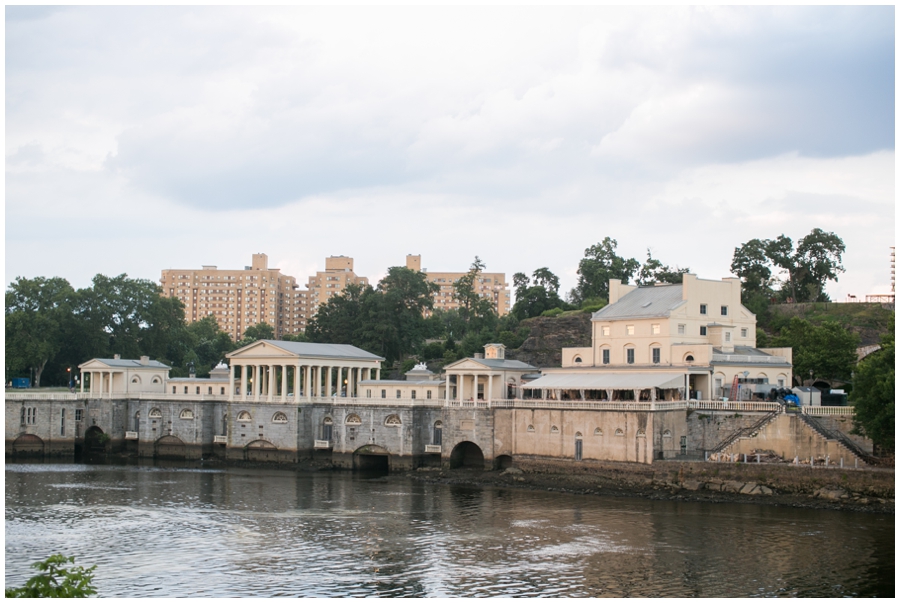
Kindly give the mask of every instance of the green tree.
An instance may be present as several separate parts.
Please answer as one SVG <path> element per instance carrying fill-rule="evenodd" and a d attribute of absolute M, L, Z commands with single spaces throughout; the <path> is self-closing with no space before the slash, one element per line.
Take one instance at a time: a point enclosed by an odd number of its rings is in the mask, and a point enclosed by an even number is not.
<path fill-rule="evenodd" d="M 597 297 L 608 299 L 609 295 L 609 279 L 618 279 L 627 284 L 632 276 L 636 273 L 640 266 L 639 262 L 634 259 L 626 259 L 616 255 L 617 241 L 606 236 L 601 242 L 590 247 L 585 250 L 585 257 L 579 262 L 577 286 L 569 293 L 570 302 L 579 307 L 582 301 L 588 298 Z"/>
<path fill-rule="evenodd" d="M 845 381 L 850 379 L 852 367 L 856 360 L 856 349 L 859 344 L 859 335 L 849 331 L 836 322 L 829 321 L 816 325 L 798 317 L 794 317 L 771 342 L 772 347 L 791 347 L 793 351 L 793 373 L 803 381 L 812 369 L 814 378 Z"/>
<path fill-rule="evenodd" d="M 207 315 L 202 319 L 194 322 L 187 326 L 192 359 L 194 361 L 197 376 L 202 377 L 208 376 L 210 370 L 225 359 L 226 354 L 235 349 L 237 344 L 231 339 L 230 335 L 219 328 L 218 322 L 213 315 Z M 183 359 L 184 364 L 189 360 Z"/>
<path fill-rule="evenodd" d="M 28 579 L 24 586 L 16 588 L 6 587 L 5 596 L 9 598 L 85 598 L 98 592 L 92 585 L 93 575 L 96 565 L 89 568 L 78 566 L 67 568 L 62 566 L 69 564 L 74 564 L 74 556 L 66 557 L 57 553 L 44 561 L 32 564 L 33 568 L 39 570 L 39 574 Z"/>
<path fill-rule="evenodd" d="M 683 275 L 689 272 L 690 268 L 671 268 L 660 261 L 652 257 L 649 247 L 647 250 L 647 259 L 638 272 L 637 284 L 643 286 L 652 285 L 658 283 L 663 283 L 678 284 L 683 282 Z"/>
<path fill-rule="evenodd" d="M 266 322 L 259 322 L 247 328 L 244 333 L 243 338 L 237 347 L 242 347 L 259 340 L 270 340 L 275 339 L 275 335 L 274 328 Z"/>
<path fill-rule="evenodd" d="M 366 299 L 374 294 L 374 290 L 368 285 L 364 286 L 349 283 L 339 296 L 330 297 L 326 303 L 319 307 L 317 313 L 309 322 L 306 329 L 306 336 L 309 341 L 317 343 L 329 343 L 359 345 L 359 341 L 364 322 L 364 314 L 363 305 Z"/>
<path fill-rule="evenodd" d="M 467 274 L 459 278 L 454 285 L 456 298 L 459 303 L 459 314 L 466 323 L 468 332 L 474 329 L 479 330 L 495 322 L 496 316 L 493 300 L 483 296 L 480 291 L 481 277 L 485 265 L 477 255 Z"/>
<path fill-rule="evenodd" d="M 558 294 L 560 283 L 558 277 L 546 267 L 542 267 L 535 270 L 532 275 L 535 285 L 541 287 L 554 294 Z"/>
<path fill-rule="evenodd" d="M 95 333 L 99 333 L 105 344 L 105 354 L 111 355 L 117 353 L 126 358 L 136 358 L 141 356 L 144 331 L 152 326 L 154 318 L 151 308 L 160 302 L 160 287 L 151 281 L 143 279 L 129 279 L 126 273 L 112 278 L 98 273 L 92 280 L 92 288 L 82 291 L 82 301 L 81 318 L 89 321 Z"/>
<path fill-rule="evenodd" d="M 14 373 L 34 370 L 35 387 L 40 386 L 41 377 L 45 367 L 63 348 L 66 329 L 72 318 L 72 305 L 76 293 L 64 278 L 42 278 L 28 279 L 19 277 L 7 290 L 5 298 L 5 316 L 6 342 L 5 359 L 7 371 Z"/>
<path fill-rule="evenodd" d="M 881 452 L 893 452 L 895 447 L 895 418 L 894 414 L 895 394 L 895 331 L 894 318 L 892 314 L 888 333 L 882 336 L 881 349 L 865 357 L 858 365 L 855 372 L 850 400 L 854 407 L 854 423 L 855 431 L 869 437 Z"/>
<path fill-rule="evenodd" d="M 753 294 L 771 292 L 770 286 L 772 280 L 771 261 L 767 253 L 767 242 L 759 239 L 752 239 L 734 250 L 731 266 L 731 272 L 742 280 L 742 292 L 744 299 Z"/>
<path fill-rule="evenodd" d="M 523 295 L 525 291 L 528 287 L 530 283 L 529 277 L 525 273 L 518 272 L 513 275 L 513 284 L 515 295 L 517 300 Z"/>

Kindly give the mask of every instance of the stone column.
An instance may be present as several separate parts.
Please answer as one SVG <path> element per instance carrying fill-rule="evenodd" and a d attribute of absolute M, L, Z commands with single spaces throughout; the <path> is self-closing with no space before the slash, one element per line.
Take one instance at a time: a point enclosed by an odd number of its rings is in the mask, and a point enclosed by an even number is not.
<path fill-rule="evenodd" d="M 253 368 L 253 393 L 254 401 L 259 401 L 260 387 L 260 365 L 256 364 Z"/>
<path fill-rule="evenodd" d="M 85 375 L 84 370 L 80 371 L 80 393 L 84 394 L 84 387 Z"/>
<path fill-rule="evenodd" d="M 332 375 L 332 367 L 328 365 L 327 369 L 326 386 L 325 397 L 331 397 Z"/>
<path fill-rule="evenodd" d="M 301 368 L 299 364 L 294 366 L 294 376 L 293 397 L 295 403 L 299 403 L 300 381 L 300 376 Z"/>
<path fill-rule="evenodd" d="M 311 399 L 312 393 L 311 380 L 311 376 L 312 368 L 310 365 L 306 365 L 305 369 L 304 382 L 304 387 L 306 394 L 306 396 L 308 403 Z"/>
<path fill-rule="evenodd" d="M 281 387 L 282 388 L 281 397 L 282 402 L 287 402 L 287 396 L 288 392 L 287 383 L 287 365 L 282 365 L 281 368 L 282 372 Z"/>
<path fill-rule="evenodd" d="M 460 403 L 463 401 L 464 375 L 462 373 L 457 375 L 457 398 Z"/>
<path fill-rule="evenodd" d="M 246 394 L 247 396 L 246 388 L 248 383 L 248 379 L 247 374 L 248 373 L 246 365 L 240 365 L 241 371 L 241 376 L 240 381 L 239 400 L 244 401 L 246 400 Z"/>
<path fill-rule="evenodd" d="M 450 395 L 450 388 L 451 386 L 450 375 L 445 373 L 445 405 L 449 405 Z"/>
<path fill-rule="evenodd" d="M 380 367 L 375 369 L 376 371 L 375 380 L 380 380 Z"/>
<path fill-rule="evenodd" d="M 485 397 L 486 402 L 490 402 L 492 398 L 492 385 L 493 375 L 489 374 L 488 376 L 487 389 Z"/>
<path fill-rule="evenodd" d="M 229 380 L 228 401 L 230 402 L 234 400 L 234 392 L 235 372 L 235 368 L 233 362 L 229 367 Z"/>

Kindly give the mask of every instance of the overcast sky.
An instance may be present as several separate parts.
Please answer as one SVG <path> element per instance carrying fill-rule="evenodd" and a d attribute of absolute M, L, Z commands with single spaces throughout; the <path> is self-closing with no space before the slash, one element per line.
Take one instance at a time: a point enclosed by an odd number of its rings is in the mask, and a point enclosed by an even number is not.
<path fill-rule="evenodd" d="M 894 245 L 894 7 L 709 8 L 278 8 L 166 7 L 6 8 L 6 277 L 62 276 L 82 288 L 98 273 L 157 279 L 164 268 L 242 268 L 256 251 L 268 253 L 271 265 L 305 283 L 330 254 L 355 257 L 356 272 L 375 281 L 409 254 L 422 254 L 423 268 L 464 271 L 478 254 L 490 270 L 514 274 L 546 266 L 560 276 L 564 292 L 574 286 L 584 249 L 608 236 L 618 240 L 620 254 L 644 260 L 648 246 L 665 264 L 688 266 L 703 279 L 727 277 L 734 248 L 751 238 L 804 237 L 814 226 L 837 233 L 846 242 L 845 274 L 827 289 L 833 299 L 890 290 L 889 246 Z"/>

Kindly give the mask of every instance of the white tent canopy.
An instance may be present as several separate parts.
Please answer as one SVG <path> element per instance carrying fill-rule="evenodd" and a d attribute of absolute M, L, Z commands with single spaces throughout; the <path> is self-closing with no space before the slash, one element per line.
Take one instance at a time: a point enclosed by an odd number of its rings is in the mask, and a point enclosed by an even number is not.
<path fill-rule="evenodd" d="M 685 374 L 628 372 L 630 373 L 583 373 L 579 374 L 565 373 L 553 373 L 545 375 L 536 380 L 523 385 L 527 389 L 588 390 L 599 390 L 612 389 L 616 390 L 657 388 L 664 389 L 684 388 L 685 384 Z"/>

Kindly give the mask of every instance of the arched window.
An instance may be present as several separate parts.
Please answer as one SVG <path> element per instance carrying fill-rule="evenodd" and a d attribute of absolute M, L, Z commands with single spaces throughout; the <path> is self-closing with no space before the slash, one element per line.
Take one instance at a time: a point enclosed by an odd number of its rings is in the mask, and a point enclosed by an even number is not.
<path fill-rule="evenodd" d="M 140 384 L 141 382 L 140 378 L 137 376 L 133 376 L 131 382 L 133 384 Z"/>
<path fill-rule="evenodd" d="M 582 437 L 583 437 L 581 432 L 576 432 L 575 434 L 575 438 L 578 439 L 582 439 Z"/>
<path fill-rule="evenodd" d="M 630 344 L 624 348 L 625 358 L 627 364 L 635 364 L 635 348 Z"/>
<path fill-rule="evenodd" d="M 685 355 L 684 360 L 687 364 L 688 363 L 694 362 L 694 357 L 693 355 L 689 353 L 690 354 Z"/>
<path fill-rule="evenodd" d="M 557 434 L 559 433 L 559 429 L 558 426 L 554 425 L 552 427 L 551 425 L 550 433 L 553 434 Z"/>
<path fill-rule="evenodd" d="M 237 417 L 237 422 L 248 423 L 252 421 L 252 417 L 250 413 L 246 411 L 241 411 Z"/>
<path fill-rule="evenodd" d="M 352 413 L 346 417 L 345 424 L 348 425 L 360 425 L 362 422 L 360 416 L 354 413 Z"/>
<path fill-rule="evenodd" d="M 286 414 L 282 412 L 276 412 L 273 417 L 272 420 L 273 423 L 287 423 L 288 421 Z"/>
<path fill-rule="evenodd" d="M 442 443 L 442 421 L 439 420 L 434 423 L 433 430 L 433 444 L 440 446 Z"/>
<path fill-rule="evenodd" d="M 154 376 L 151 381 L 152 384 L 158 384 L 162 382 L 158 376 Z"/>
<path fill-rule="evenodd" d="M 667 429 L 662 433 L 663 438 L 671 438 L 672 436 L 672 435 L 671 431 Z"/>
<path fill-rule="evenodd" d="M 385 420 L 385 426 L 401 426 L 401 421 L 399 416 L 395 414 L 388 416 Z"/>
<path fill-rule="evenodd" d="M 322 439 L 328 441 L 332 441 L 333 429 L 333 419 L 330 417 L 325 417 L 323 421 L 322 432 Z"/>
<path fill-rule="evenodd" d="M 641 429 L 637 431 L 636 437 L 638 438 L 642 438 L 646 437 L 645 430 Z"/>
<path fill-rule="evenodd" d="M 582 363 L 582 359 L 580 356 L 576 356 L 574 359 L 574 362 L 579 364 Z"/>
<path fill-rule="evenodd" d="M 162 418 L 162 414 L 160 409 L 158 408 L 154 408 L 152 409 L 151 409 L 148 416 L 152 419 L 155 418 Z"/>
<path fill-rule="evenodd" d="M 527 428 L 527 432 L 531 433 L 535 432 L 535 429 L 533 425 L 528 425 Z"/>
<path fill-rule="evenodd" d="M 603 432 L 601 428 L 600 429 L 599 427 L 594 430 L 594 435 L 597 436 L 603 436 Z"/>
<path fill-rule="evenodd" d="M 621 428 L 617 428 L 615 432 L 615 435 L 618 436 L 624 436 L 624 432 Z"/>
<path fill-rule="evenodd" d="M 194 414 L 192 410 L 188 409 L 183 409 L 180 414 L 179 417 L 180 419 L 189 420 L 193 420 L 194 418 Z"/>

